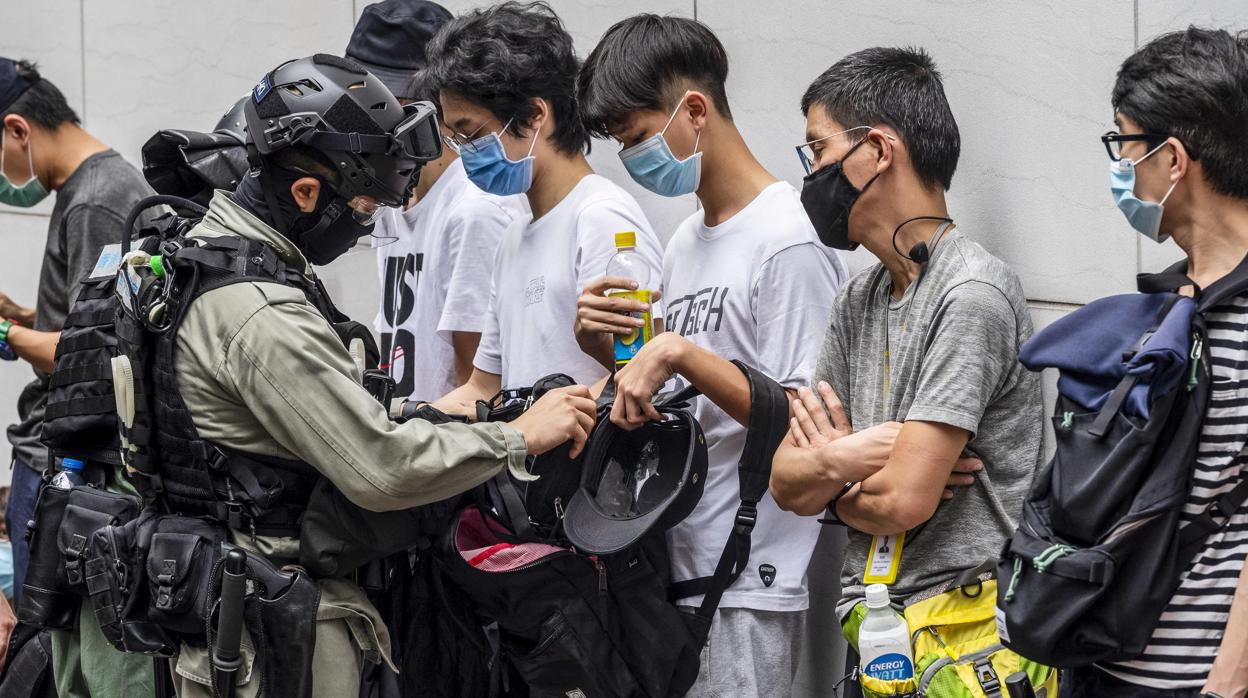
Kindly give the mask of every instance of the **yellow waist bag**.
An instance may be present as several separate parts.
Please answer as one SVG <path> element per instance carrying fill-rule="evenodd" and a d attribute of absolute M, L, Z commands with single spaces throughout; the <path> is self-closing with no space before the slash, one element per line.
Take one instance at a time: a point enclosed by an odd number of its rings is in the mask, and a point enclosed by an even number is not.
<path fill-rule="evenodd" d="M 1006 678 L 1019 671 L 1026 672 L 1038 698 L 1058 698 L 1058 670 L 1023 658 L 1003 646 L 998 635 L 995 621 L 996 579 L 973 581 L 907 607 L 903 614 L 909 628 L 914 658 L 915 678 L 887 681 L 859 674 L 863 695 L 867 698 L 914 696 L 921 698 L 1006 698 Z M 852 646 L 857 647 L 858 630 L 866 614 L 865 604 L 860 603 L 852 609 L 843 626 L 843 633 Z"/>

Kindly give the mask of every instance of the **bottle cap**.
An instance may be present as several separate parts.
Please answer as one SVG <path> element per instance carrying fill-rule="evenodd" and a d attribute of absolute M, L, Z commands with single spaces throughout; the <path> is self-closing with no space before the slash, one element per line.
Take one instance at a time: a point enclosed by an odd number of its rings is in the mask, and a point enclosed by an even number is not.
<path fill-rule="evenodd" d="M 82 460 L 71 458 L 64 458 L 62 461 L 62 470 L 71 470 L 82 471 L 85 465 Z"/>
<path fill-rule="evenodd" d="M 890 602 L 888 587 L 884 584 L 876 583 L 867 586 L 865 590 L 865 600 L 868 609 L 877 609 L 889 606 Z"/>
<path fill-rule="evenodd" d="M 163 257 L 160 255 L 153 255 L 148 262 L 153 273 L 157 277 L 161 277 L 165 276 L 165 270 L 163 264 Z"/>
<path fill-rule="evenodd" d="M 617 248 L 631 248 L 635 247 L 636 239 L 636 233 L 631 231 L 629 232 L 620 232 L 615 234 L 615 244 Z"/>

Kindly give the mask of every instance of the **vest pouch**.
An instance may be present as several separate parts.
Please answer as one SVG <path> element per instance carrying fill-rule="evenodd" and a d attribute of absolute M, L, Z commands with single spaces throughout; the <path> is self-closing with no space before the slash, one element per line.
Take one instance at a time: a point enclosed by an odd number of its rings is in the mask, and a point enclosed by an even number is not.
<path fill-rule="evenodd" d="M 203 519 L 166 515 L 157 521 L 149 549 L 145 553 L 146 582 L 151 603 L 149 614 L 151 620 L 167 630 L 185 636 L 202 637 L 212 604 L 210 590 L 216 565 L 221 553 L 221 543 L 226 537 L 225 528 Z"/>
<path fill-rule="evenodd" d="M 47 478 L 43 482 L 27 533 L 30 557 L 16 612 L 20 621 L 40 628 L 70 630 L 76 626 L 79 600 L 70 592 L 66 581 L 62 555 L 58 545 L 58 534 L 69 498 L 70 491 L 51 487 Z"/>
<path fill-rule="evenodd" d="M 73 488 L 70 492 L 57 536 L 57 545 L 61 555 L 67 589 L 83 599 L 89 596 L 86 581 L 86 566 L 89 545 L 93 534 L 103 527 L 126 522 L 135 518 L 139 514 L 140 500 L 135 496 L 113 493 L 87 486 Z"/>
<path fill-rule="evenodd" d="M 153 509 L 145 509 L 137 518 L 117 525 L 104 526 L 93 533 L 86 567 L 86 581 L 97 622 L 105 638 L 119 651 L 168 657 L 176 654 L 178 643 L 166 630 L 149 619 L 148 610 L 151 604 L 144 573 L 144 563 L 159 516 Z"/>

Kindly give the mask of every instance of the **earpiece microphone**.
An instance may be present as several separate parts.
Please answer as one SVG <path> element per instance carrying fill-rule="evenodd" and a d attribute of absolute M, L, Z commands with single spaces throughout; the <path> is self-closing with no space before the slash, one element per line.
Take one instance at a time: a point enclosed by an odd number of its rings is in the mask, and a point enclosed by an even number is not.
<path fill-rule="evenodd" d="M 935 216 L 917 216 L 901 222 L 895 229 L 892 238 L 892 245 L 899 256 L 920 265 L 924 265 L 930 261 L 932 251 L 928 242 L 920 241 L 911 247 L 909 254 L 903 253 L 897 244 L 897 237 L 902 227 L 917 220 L 934 220 L 952 224 L 953 220 L 947 217 Z M 937 229 L 938 234 L 941 229 Z M 933 244 L 937 241 L 933 240 Z"/>
<path fill-rule="evenodd" d="M 922 265 L 926 264 L 930 258 L 930 252 L 927 243 L 923 241 L 920 241 L 911 248 L 908 259 L 916 263 Z"/>

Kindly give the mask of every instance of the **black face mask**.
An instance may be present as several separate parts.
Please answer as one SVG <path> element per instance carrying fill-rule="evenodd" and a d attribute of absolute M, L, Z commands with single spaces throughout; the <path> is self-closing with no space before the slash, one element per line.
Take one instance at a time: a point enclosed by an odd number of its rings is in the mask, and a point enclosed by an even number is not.
<path fill-rule="evenodd" d="M 244 178 L 232 195 L 233 200 L 291 241 L 311 264 L 319 266 L 330 263 L 351 249 L 359 238 L 372 234 L 372 226 L 358 223 L 343 198 L 337 195 L 323 178 L 313 175 L 321 184 L 321 193 L 312 212 L 301 212 L 288 192 L 295 180 L 309 175 L 272 167 L 269 172 Z M 262 179 L 269 176 L 272 196 L 265 192 Z"/>
<path fill-rule="evenodd" d="M 363 225 L 356 221 L 351 210 L 347 206 L 347 201 L 338 195 L 320 197 L 320 199 L 333 199 L 323 210 L 318 199 L 317 211 L 302 216 L 296 222 L 295 228 L 289 236 L 311 264 L 319 266 L 328 264 L 352 249 L 360 238 L 371 234 L 374 225 Z M 303 225 L 309 221 L 312 225 Z"/>
<path fill-rule="evenodd" d="M 852 147 L 840 161 L 816 171 L 805 177 L 800 200 L 822 243 L 832 248 L 851 251 L 857 248 L 859 244 L 849 239 L 848 221 L 852 207 L 861 194 L 873 183 L 878 174 L 870 179 L 861 190 L 855 188 L 843 171 L 843 163 L 865 140 Z"/>

